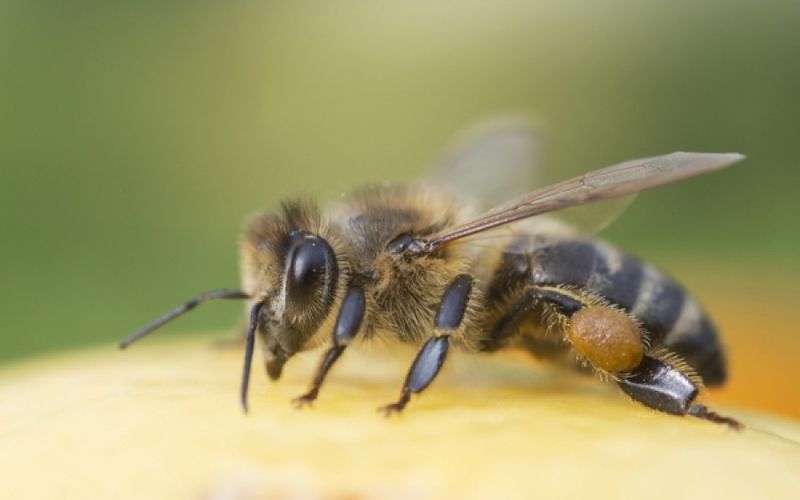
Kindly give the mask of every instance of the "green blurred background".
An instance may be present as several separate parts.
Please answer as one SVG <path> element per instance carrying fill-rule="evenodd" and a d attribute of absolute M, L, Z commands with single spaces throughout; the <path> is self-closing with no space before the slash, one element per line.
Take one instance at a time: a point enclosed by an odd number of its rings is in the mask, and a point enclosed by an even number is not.
<path fill-rule="evenodd" d="M 728 171 L 644 195 L 604 236 L 704 289 L 723 278 L 741 288 L 741 295 L 771 293 L 796 301 L 799 201 L 798 137 L 800 118 L 800 1 L 708 1 L 366 2 L 35 2 L 4 0 L 0 6 L 0 280 L 0 361 L 61 348 L 117 340 L 173 304 L 205 289 L 238 285 L 237 241 L 245 216 L 298 192 L 329 199 L 363 182 L 410 179 L 419 175 L 456 131 L 499 112 L 529 112 L 543 125 L 553 177 L 562 177 L 626 159 L 683 150 L 744 152 L 748 161 Z M 240 303 L 211 305 L 170 326 L 170 331 L 229 330 L 239 321 Z"/>

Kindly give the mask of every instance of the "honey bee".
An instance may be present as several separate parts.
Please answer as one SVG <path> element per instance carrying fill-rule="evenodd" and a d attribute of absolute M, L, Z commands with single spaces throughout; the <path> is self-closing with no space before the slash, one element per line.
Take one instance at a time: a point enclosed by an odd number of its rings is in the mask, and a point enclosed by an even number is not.
<path fill-rule="evenodd" d="M 452 347 L 474 352 L 493 352 L 508 347 L 523 348 L 538 356 L 587 368 L 619 386 L 631 399 L 658 411 L 679 416 L 688 415 L 739 428 L 737 420 L 714 413 L 696 401 L 702 387 L 720 385 L 726 380 L 726 360 L 715 327 L 695 298 L 660 271 L 602 241 L 580 233 L 544 214 L 608 199 L 618 198 L 724 168 L 743 159 L 743 155 L 681 152 L 620 163 L 518 196 L 480 213 L 474 201 L 513 195 L 532 173 L 537 144 L 526 124 L 512 121 L 484 127 L 450 152 L 437 172 L 423 182 L 409 185 L 384 184 L 359 190 L 342 198 L 325 214 L 311 201 L 300 199 L 283 202 L 276 213 L 259 214 L 249 222 L 241 242 L 242 289 L 220 289 L 200 294 L 137 331 L 120 344 L 121 349 L 203 302 L 218 299 L 245 299 L 249 315 L 240 398 L 246 412 L 253 348 L 258 337 L 269 379 L 278 380 L 286 362 L 296 353 L 322 345 L 327 346 L 308 391 L 294 401 L 300 407 L 314 402 L 328 373 L 350 344 L 383 335 L 420 348 L 408 371 L 398 399 L 381 409 L 387 414 L 402 412 L 414 394 L 424 392 L 440 371 Z"/>

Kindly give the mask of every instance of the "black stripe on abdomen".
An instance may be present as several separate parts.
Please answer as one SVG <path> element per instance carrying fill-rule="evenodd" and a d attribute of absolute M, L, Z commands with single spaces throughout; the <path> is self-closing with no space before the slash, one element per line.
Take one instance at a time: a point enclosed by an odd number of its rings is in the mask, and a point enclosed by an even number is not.
<path fill-rule="evenodd" d="M 582 288 L 601 297 L 629 312 L 640 321 L 650 337 L 652 347 L 663 345 L 678 354 L 702 376 L 707 385 L 717 385 L 724 381 L 726 375 L 724 354 L 718 340 L 716 330 L 701 307 L 682 287 L 653 267 L 602 242 L 582 239 L 571 239 L 536 245 L 522 238 L 507 248 L 500 266 L 489 287 L 489 298 L 499 298 L 504 291 L 517 288 L 530 280 L 536 285 L 569 286 Z"/>
<path fill-rule="evenodd" d="M 625 254 L 610 246 L 602 243 L 597 243 L 598 257 L 593 274 L 587 286 L 588 290 L 605 298 L 610 302 L 630 311 L 638 298 L 644 274 L 644 266 L 640 260 Z"/>
<path fill-rule="evenodd" d="M 532 273 L 533 281 L 537 284 L 557 285 L 566 284 L 581 287 L 586 287 L 593 274 L 598 256 L 598 252 L 594 243 L 586 240 L 567 240 L 547 245 L 536 249 L 531 253 Z"/>
<path fill-rule="evenodd" d="M 568 285 L 583 288 L 630 312 L 641 321 L 650 334 L 655 344 L 660 343 L 678 320 L 686 295 L 682 288 L 651 266 L 604 243 L 588 240 L 578 239 L 560 241 L 535 249 L 531 254 L 531 270 L 534 283 L 557 286 Z"/>
<path fill-rule="evenodd" d="M 535 284 L 556 285 L 566 285 L 583 288 L 627 310 L 631 310 L 638 298 L 644 275 L 644 265 L 637 259 L 627 255 L 605 243 L 588 240 L 567 240 L 536 249 L 531 256 L 533 276 Z"/>
<path fill-rule="evenodd" d="M 638 298 L 630 310 L 633 315 L 640 320 L 651 335 L 651 345 L 657 345 L 662 343 L 666 335 L 678 321 L 686 298 L 686 292 L 673 281 L 649 265 L 643 264 L 644 270 Z"/>
<path fill-rule="evenodd" d="M 707 386 L 721 385 L 725 380 L 727 375 L 725 355 L 718 338 L 717 330 L 699 304 L 692 297 L 687 297 L 685 301 L 678 320 L 673 327 L 665 336 L 663 342 L 665 346 L 682 357 L 703 379 Z"/>

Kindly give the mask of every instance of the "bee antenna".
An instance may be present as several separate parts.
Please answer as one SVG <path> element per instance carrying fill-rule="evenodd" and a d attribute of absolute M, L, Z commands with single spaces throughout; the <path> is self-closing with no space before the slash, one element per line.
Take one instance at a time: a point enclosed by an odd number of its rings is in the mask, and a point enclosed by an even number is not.
<path fill-rule="evenodd" d="M 181 315 L 191 310 L 201 303 L 216 299 L 249 299 L 250 295 L 240 290 L 230 289 L 222 289 L 218 290 L 214 290 L 203 293 L 189 300 L 166 313 L 138 330 L 122 341 L 119 345 L 119 349 L 125 349 L 134 342 L 152 332 Z"/>
<path fill-rule="evenodd" d="M 252 360 L 255 340 L 255 331 L 257 327 L 260 310 L 264 306 L 264 302 L 258 302 L 251 308 L 250 319 L 246 339 L 246 345 L 241 385 L 241 404 L 244 412 L 248 413 L 248 404 L 247 399 Z"/>

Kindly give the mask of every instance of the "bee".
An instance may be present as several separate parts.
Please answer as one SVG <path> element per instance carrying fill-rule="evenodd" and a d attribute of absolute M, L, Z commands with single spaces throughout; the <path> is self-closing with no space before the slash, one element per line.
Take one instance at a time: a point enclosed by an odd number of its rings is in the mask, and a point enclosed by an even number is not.
<path fill-rule="evenodd" d="M 509 196 L 530 177 L 538 148 L 528 126 L 515 121 L 482 127 L 450 152 L 438 170 L 424 182 L 407 185 L 384 184 L 360 189 L 342 198 L 324 214 L 313 201 L 298 199 L 283 202 L 277 212 L 259 214 L 250 220 L 241 242 L 241 289 L 218 289 L 198 295 L 135 332 L 119 345 L 123 348 L 198 305 L 216 299 L 246 300 L 249 313 L 240 396 L 245 413 L 253 353 L 258 338 L 269 379 L 278 380 L 285 364 L 296 352 L 326 346 L 308 391 L 293 401 L 300 407 L 315 402 L 328 373 L 350 345 L 384 335 L 419 347 L 396 401 L 381 408 L 387 415 L 403 411 L 413 395 L 423 392 L 435 379 L 452 348 L 487 353 L 510 347 L 526 349 L 534 355 L 589 369 L 617 386 L 634 401 L 666 414 L 695 417 L 738 428 L 738 421 L 713 412 L 696 401 L 702 387 L 720 385 L 726 380 L 726 361 L 716 328 L 696 299 L 658 269 L 610 245 L 553 220 L 549 213 L 613 198 L 619 198 L 727 167 L 743 159 L 743 155 L 681 152 L 620 163 L 514 197 Z M 476 199 L 512 199 L 481 212 Z"/>

